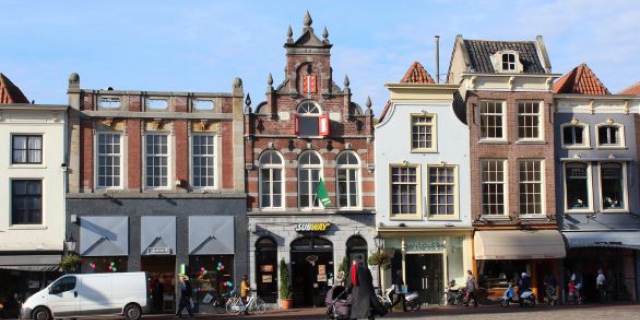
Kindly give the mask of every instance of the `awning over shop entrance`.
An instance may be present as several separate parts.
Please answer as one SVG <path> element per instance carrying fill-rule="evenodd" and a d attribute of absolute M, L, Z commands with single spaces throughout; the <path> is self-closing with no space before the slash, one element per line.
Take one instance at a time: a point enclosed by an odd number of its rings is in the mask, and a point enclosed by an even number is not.
<path fill-rule="evenodd" d="M 517 230 L 506 230 L 502 231 L 477 231 L 474 236 L 474 244 L 475 258 L 478 260 L 513 260 L 536 259 L 549 259 L 564 258 L 566 255 L 565 244 L 559 231 L 552 230 L 519 231 Z"/>
<path fill-rule="evenodd" d="M 599 247 L 624 248 L 640 250 L 640 232 L 636 231 L 592 231 L 588 232 L 563 232 L 563 236 L 567 239 L 567 243 L 570 248 Z"/>
<path fill-rule="evenodd" d="M 189 254 L 195 255 L 235 254 L 235 228 L 233 216 L 189 216 Z"/>
<path fill-rule="evenodd" d="M 51 271 L 58 271 L 61 259 L 61 255 L 0 255 L 0 269 L 27 271 L 42 271 L 46 272 Z"/>
<path fill-rule="evenodd" d="M 80 221 L 80 253 L 84 256 L 127 256 L 129 252 L 129 240 L 128 217 L 124 216 L 84 216 Z"/>

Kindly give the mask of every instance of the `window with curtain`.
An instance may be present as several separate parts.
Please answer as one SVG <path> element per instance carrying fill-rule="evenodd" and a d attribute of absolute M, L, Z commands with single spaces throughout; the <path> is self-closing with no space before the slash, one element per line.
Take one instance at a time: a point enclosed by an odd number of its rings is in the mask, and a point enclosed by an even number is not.
<path fill-rule="evenodd" d="M 348 151 L 350 152 L 345 152 L 339 155 L 337 159 L 337 175 L 338 197 L 338 206 L 343 208 L 356 207 L 360 207 L 359 200 L 359 162 L 358 157 L 354 152 Z"/>
<path fill-rule="evenodd" d="M 284 169 L 282 157 L 275 151 L 267 151 L 261 155 L 259 162 L 260 168 L 260 208 L 279 208 L 283 207 L 284 183 L 283 173 Z"/>
<path fill-rule="evenodd" d="M 565 187 L 566 193 L 565 197 L 566 205 L 568 210 L 581 210 L 590 209 L 591 201 L 590 203 L 589 186 L 589 165 L 585 163 L 575 162 L 565 164 Z"/>
<path fill-rule="evenodd" d="M 13 135 L 12 140 L 12 163 L 17 164 L 42 163 L 42 153 L 43 149 L 42 140 L 42 135 Z"/>
<path fill-rule="evenodd" d="M 600 176 L 601 178 L 602 200 L 602 205 L 604 210 L 618 210 L 626 208 L 625 200 L 626 186 L 625 188 L 624 166 L 620 163 L 608 162 L 610 163 L 604 163 L 600 165 L 601 172 Z"/>
<path fill-rule="evenodd" d="M 42 224 L 42 180 L 12 180 L 11 183 L 12 210 L 11 215 L 11 225 L 25 225 Z"/>
<path fill-rule="evenodd" d="M 317 198 L 317 190 L 322 166 L 320 158 L 315 152 L 308 151 L 301 154 L 298 161 L 298 192 L 299 208 L 319 208 L 320 204 Z"/>

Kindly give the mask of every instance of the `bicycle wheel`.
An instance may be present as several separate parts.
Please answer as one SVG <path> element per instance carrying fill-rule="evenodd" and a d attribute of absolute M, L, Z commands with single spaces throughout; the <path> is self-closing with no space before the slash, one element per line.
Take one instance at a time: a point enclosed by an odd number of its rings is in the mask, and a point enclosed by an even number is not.
<path fill-rule="evenodd" d="M 215 299 L 212 305 L 215 312 L 219 314 L 223 314 L 226 313 L 226 301 L 224 298 Z"/>
<path fill-rule="evenodd" d="M 229 299 L 226 305 L 226 310 L 227 314 L 235 315 L 239 314 L 241 310 L 242 302 L 240 299 Z"/>
<path fill-rule="evenodd" d="M 256 313 L 260 314 L 264 314 L 266 310 L 266 305 L 264 301 L 262 299 L 258 298 L 254 301 L 255 310 Z"/>

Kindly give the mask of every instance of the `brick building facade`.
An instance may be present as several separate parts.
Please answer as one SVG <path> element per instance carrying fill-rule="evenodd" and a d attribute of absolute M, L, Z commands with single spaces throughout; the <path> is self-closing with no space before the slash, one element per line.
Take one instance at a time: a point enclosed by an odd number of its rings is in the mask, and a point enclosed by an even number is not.
<path fill-rule="evenodd" d="M 282 258 L 290 267 L 294 294 L 293 303 L 297 306 L 323 305 L 324 294 L 331 285 L 345 256 L 366 258 L 368 253 L 374 250 L 374 203 L 372 110 L 368 101 L 366 111 L 352 101 L 348 77 L 344 81 L 344 88 L 340 88 L 333 80 L 330 58 L 331 45 L 325 28 L 322 41 L 315 35 L 310 14 L 306 14 L 301 36 L 295 41 L 290 27 L 285 45 L 286 54 L 285 79 L 278 87 L 273 88 L 273 78 L 269 75 L 265 101 L 260 103 L 252 111 L 249 98 L 245 110 L 245 146 L 247 202 L 250 234 L 249 239 L 250 281 L 264 300 L 273 304 L 278 298 L 278 264 Z M 322 188 L 320 184 L 324 186 L 331 202 L 322 204 Z"/>

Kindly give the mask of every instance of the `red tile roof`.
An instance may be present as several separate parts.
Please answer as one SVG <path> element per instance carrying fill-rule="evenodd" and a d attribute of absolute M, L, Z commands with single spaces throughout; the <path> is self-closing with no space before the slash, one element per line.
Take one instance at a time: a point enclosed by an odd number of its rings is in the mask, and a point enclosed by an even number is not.
<path fill-rule="evenodd" d="M 405 75 L 400 82 L 403 83 L 416 83 L 431 84 L 435 84 L 434 80 L 420 63 L 416 61 L 411 66 L 408 70 Z"/>
<path fill-rule="evenodd" d="M 587 65 L 583 63 L 572 70 L 557 81 L 554 85 L 554 93 L 571 93 L 591 95 L 609 95 L 611 93 L 598 78 L 592 70 Z"/>
<path fill-rule="evenodd" d="M 640 95 L 640 81 L 637 82 L 631 86 L 621 91 L 620 94 L 635 95 Z"/>
<path fill-rule="evenodd" d="M 0 104 L 25 103 L 30 103 L 26 97 L 21 90 L 10 81 L 4 74 L 0 73 Z"/>
<path fill-rule="evenodd" d="M 435 84 L 435 82 L 428 72 L 426 70 L 420 63 L 416 61 L 410 67 L 401 80 L 400 83 L 412 83 L 431 84 Z M 387 114 L 389 110 L 391 105 L 391 101 L 388 101 L 382 111 L 379 121 L 383 120 Z"/>

